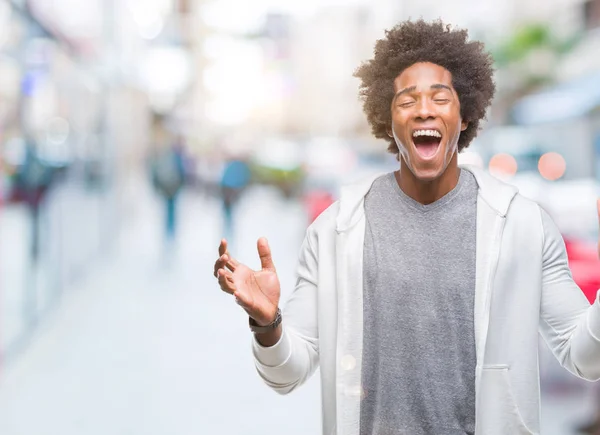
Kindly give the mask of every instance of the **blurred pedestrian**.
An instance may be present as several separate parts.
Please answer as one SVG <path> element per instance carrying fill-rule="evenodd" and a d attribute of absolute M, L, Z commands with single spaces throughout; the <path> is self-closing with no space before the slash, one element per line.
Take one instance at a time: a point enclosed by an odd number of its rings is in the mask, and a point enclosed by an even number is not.
<path fill-rule="evenodd" d="M 242 194 L 249 184 L 251 176 L 249 166 L 246 161 L 240 158 L 232 158 L 227 161 L 224 166 L 220 182 L 223 213 L 224 233 L 226 238 L 232 237 L 234 230 L 234 210 Z"/>
<path fill-rule="evenodd" d="M 26 140 L 25 156 L 24 163 L 17 168 L 14 178 L 14 185 L 15 195 L 24 201 L 28 208 L 30 216 L 31 227 L 30 256 L 33 262 L 37 261 L 39 257 L 40 243 L 40 219 L 41 209 L 46 195 L 52 184 L 54 177 L 54 170 L 47 162 L 42 159 L 37 151 L 36 143 L 32 137 Z"/>
<path fill-rule="evenodd" d="M 177 204 L 178 196 L 185 183 L 185 169 L 183 149 L 183 139 L 179 137 L 171 143 L 156 152 L 152 160 L 152 176 L 153 184 L 163 199 L 164 203 L 164 222 L 165 238 L 168 243 L 172 243 L 176 237 L 177 225 Z"/>
<path fill-rule="evenodd" d="M 341 198 L 318 217 L 308 229 L 300 253 L 295 289 L 282 314 L 280 307 L 280 282 L 267 240 L 261 237 L 256 245 L 262 268 L 256 271 L 236 260 L 222 239 L 214 271 L 222 290 L 232 295 L 249 316 L 256 369 L 268 386 L 283 395 L 303 385 L 320 366 L 324 434 L 382 435 L 387 434 L 433 435 L 446 434 L 510 435 L 540 433 L 540 404 L 538 342 L 540 333 L 561 364 L 574 375 L 589 380 L 600 379 L 600 302 L 589 303 L 572 278 L 562 237 L 549 215 L 537 204 L 518 193 L 516 188 L 495 178 L 480 168 L 458 165 L 457 155 L 473 141 L 494 95 L 493 60 L 480 42 L 469 40 L 467 31 L 445 26 L 443 22 L 405 21 L 386 32 L 376 44 L 374 57 L 356 70 L 367 118 L 376 137 L 384 140 L 399 160 L 399 170 L 382 174 L 342 189 Z"/>

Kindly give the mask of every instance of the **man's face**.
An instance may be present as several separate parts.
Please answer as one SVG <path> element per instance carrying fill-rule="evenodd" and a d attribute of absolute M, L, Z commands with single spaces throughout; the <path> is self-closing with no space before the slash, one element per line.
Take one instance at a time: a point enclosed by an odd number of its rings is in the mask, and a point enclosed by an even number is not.
<path fill-rule="evenodd" d="M 431 63 L 422 62 L 414 64 L 402 72 L 394 81 L 394 98 L 391 105 L 392 125 L 389 134 L 394 137 L 403 158 L 407 166 L 417 179 L 425 181 L 435 180 L 443 174 L 456 151 L 460 132 L 467 128 L 467 123 L 462 121 L 460 114 L 460 104 L 457 93 L 453 87 L 451 73 L 441 66 Z"/>

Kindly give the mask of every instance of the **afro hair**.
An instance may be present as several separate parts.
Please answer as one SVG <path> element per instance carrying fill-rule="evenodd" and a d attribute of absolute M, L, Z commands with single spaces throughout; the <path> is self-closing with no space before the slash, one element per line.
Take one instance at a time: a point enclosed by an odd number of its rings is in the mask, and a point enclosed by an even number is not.
<path fill-rule="evenodd" d="M 385 38 L 378 40 L 375 45 L 373 59 L 363 63 L 353 75 L 361 80 L 359 93 L 367 119 L 376 138 L 386 139 L 389 143 L 388 151 L 397 155 L 399 151 L 394 139 L 389 137 L 388 132 L 391 125 L 391 105 L 394 95 L 393 82 L 405 69 L 418 62 L 430 62 L 443 67 L 451 73 L 453 85 L 459 97 L 461 117 L 469 125 L 460 135 L 458 143 L 459 152 L 466 148 L 477 135 L 481 120 L 484 119 L 495 92 L 493 60 L 490 54 L 484 51 L 483 42 L 469 41 L 467 30 L 452 29 L 450 25 L 444 25 L 441 20 L 426 22 L 421 19 L 417 21 L 405 21 L 385 32 Z"/>

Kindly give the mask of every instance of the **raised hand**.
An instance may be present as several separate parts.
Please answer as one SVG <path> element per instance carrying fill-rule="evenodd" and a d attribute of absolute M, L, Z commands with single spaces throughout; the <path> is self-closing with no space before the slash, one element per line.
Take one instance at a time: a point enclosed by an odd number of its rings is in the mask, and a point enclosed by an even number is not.
<path fill-rule="evenodd" d="M 260 325 L 268 325 L 275 319 L 280 298 L 280 285 L 267 240 L 261 237 L 256 244 L 261 263 L 261 270 L 255 271 L 234 259 L 228 251 L 227 242 L 224 238 L 219 247 L 219 259 L 215 262 L 214 274 L 218 279 L 221 289 L 235 297 L 237 303 Z"/>

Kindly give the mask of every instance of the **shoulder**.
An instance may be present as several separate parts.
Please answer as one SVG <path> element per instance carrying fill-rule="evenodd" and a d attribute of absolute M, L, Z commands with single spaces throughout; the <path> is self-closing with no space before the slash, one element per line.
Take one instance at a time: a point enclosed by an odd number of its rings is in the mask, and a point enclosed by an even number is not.
<path fill-rule="evenodd" d="M 330 206 L 319 215 L 308 228 L 308 232 L 313 234 L 317 234 L 325 232 L 331 232 L 335 231 L 336 224 L 336 220 L 339 213 L 340 207 L 340 201 L 338 200 L 333 202 Z"/>
<path fill-rule="evenodd" d="M 520 193 L 517 193 L 514 198 L 508 213 L 509 215 L 514 214 L 519 214 L 533 212 L 540 213 L 541 209 L 540 205 L 535 201 L 525 196 Z"/>
<path fill-rule="evenodd" d="M 512 233 L 523 243 L 531 243 L 535 242 L 536 246 L 540 241 L 542 244 L 550 239 L 555 239 L 560 238 L 560 233 L 549 214 L 544 210 L 540 204 L 535 201 L 520 194 L 516 194 L 507 214 L 507 227 L 512 229 Z"/>
<path fill-rule="evenodd" d="M 522 195 L 521 193 L 517 193 L 514 198 L 508 210 L 507 217 L 508 221 L 517 221 L 521 223 L 540 225 L 542 224 L 542 213 L 544 212 L 541 206 L 535 201 Z"/>

